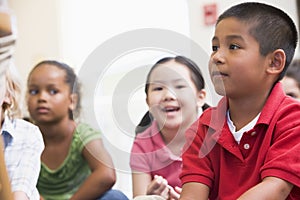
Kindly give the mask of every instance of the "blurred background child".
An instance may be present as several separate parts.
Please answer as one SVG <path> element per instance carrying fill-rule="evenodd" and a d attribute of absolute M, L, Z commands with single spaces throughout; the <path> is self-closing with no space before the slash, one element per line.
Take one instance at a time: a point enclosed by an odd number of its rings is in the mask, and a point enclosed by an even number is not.
<path fill-rule="evenodd" d="M 202 112 L 202 107 L 206 108 L 205 99 L 206 96 L 204 79 L 198 66 L 191 60 L 182 56 L 166 57 L 160 60 L 153 66 L 148 74 L 145 87 L 146 101 L 150 109 L 143 118 L 137 129 L 137 135 L 132 148 L 130 161 L 130 165 L 132 169 L 133 189 L 133 196 L 139 199 L 147 199 L 151 196 L 140 196 L 143 195 L 157 195 L 164 199 L 178 199 L 181 191 L 181 183 L 179 177 L 182 161 L 181 156 L 183 146 L 185 142 L 184 135 L 185 130 L 193 123 Z M 144 131 L 143 127 L 148 127 Z"/>
<path fill-rule="evenodd" d="M 79 114 L 80 108 L 80 87 L 76 76 L 72 68 L 65 64 L 57 61 L 47 60 L 39 63 L 33 68 L 29 75 L 28 80 L 27 104 L 30 115 L 35 124 L 40 128 L 45 142 L 45 149 L 42 154 L 42 164 L 37 186 L 41 195 L 45 200 L 49 199 L 72 200 L 94 199 L 109 200 L 124 200 L 128 199 L 124 194 L 117 190 L 111 190 L 116 180 L 116 176 L 111 157 L 106 150 L 103 145 L 100 132 L 91 128 L 88 124 L 75 122 Z"/>
<path fill-rule="evenodd" d="M 285 75 L 281 81 L 283 86 L 283 88 L 286 94 L 300 101 L 300 59 L 295 59 L 291 64 L 287 70 Z"/>

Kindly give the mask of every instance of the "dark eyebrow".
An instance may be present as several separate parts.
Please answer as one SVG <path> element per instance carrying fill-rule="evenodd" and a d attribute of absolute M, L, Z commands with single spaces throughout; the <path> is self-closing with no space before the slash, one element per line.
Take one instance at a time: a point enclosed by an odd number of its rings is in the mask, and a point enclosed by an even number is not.
<path fill-rule="evenodd" d="M 243 40 L 244 41 L 243 37 L 239 35 L 228 35 L 227 37 L 226 35 L 226 40 L 230 40 L 235 39 Z M 212 41 L 217 40 L 218 40 L 218 37 L 214 36 L 212 39 Z"/>
<path fill-rule="evenodd" d="M 239 35 L 230 35 L 225 37 L 227 38 L 225 39 L 229 40 L 236 39 L 243 40 L 244 41 L 243 37 Z"/>

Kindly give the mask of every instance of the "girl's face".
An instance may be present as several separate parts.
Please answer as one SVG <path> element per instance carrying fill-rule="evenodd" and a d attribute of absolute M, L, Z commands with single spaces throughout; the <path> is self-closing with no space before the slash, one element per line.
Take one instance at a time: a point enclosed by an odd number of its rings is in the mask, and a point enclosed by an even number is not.
<path fill-rule="evenodd" d="M 36 68 L 31 74 L 28 79 L 28 84 L 27 103 L 29 112 L 32 118 L 37 124 L 58 122 L 69 117 L 68 113 L 69 109 L 73 109 L 74 105 L 70 91 L 69 85 L 65 82 L 66 72 L 58 67 L 51 65 L 45 64 Z"/>
<path fill-rule="evenodd" d="M 174 61 L 167 61 L 169 62 L 160 65 L 155 68 L 152 72 L 150 76 L 149 83 L 149 87 L 147 95 L 147 102 L 150 111 L 154 117 L 157 121 L 160 129 L 172 129 L 187 128 L 190 124 L 196 120 L 198 107 L 202 106 L 204 102 L 205 94 L 205 90 L 198 91 L 194 83 L 191 78 L 191 73 L 186 66 L 181 64 Z"/>
<path fill-rule="evenodd" d="M 284 92 L 288 95 L 296 99 L 300 100 L 300 88 L 298 86 L 298 82 L 293 78 L 286 76 L 281 80 L 283 86 Z"/>
<path fill-rule="evenodd" d="M 233 98 L 247 98 L 252 95 L 259 94 L 265 90 L 263 83 L 267 81 L 266 70 L 269 65 L 265 56 L 260 55 L 259 45 L 255 38 L 249 34 L 249 26 L 241 22 L 234 18 L 226 18 L 219 22 L 216 27 L 214 36 L 212 40 L 212 52 L 209 65 L 210 75 L 216 91 L 220 95 L 227 96 Z"/>

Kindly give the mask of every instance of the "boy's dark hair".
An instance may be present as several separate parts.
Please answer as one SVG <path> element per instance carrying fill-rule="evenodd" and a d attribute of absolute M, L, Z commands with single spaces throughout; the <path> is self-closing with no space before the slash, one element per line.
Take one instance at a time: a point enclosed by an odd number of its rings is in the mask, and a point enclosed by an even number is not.
<path fill-rule="evenodd" d="M 279 81 L 283 77 L 287 69 L 293 58 L 297 44 L 298 38 L 298 33 L 295 25 L 292 19 L 283 11 L 273 6 L 261 3 L 253 2 L 246 2 L 234 6 L 230 8 L 220 15 L 217 21 L 217 24 L 224 19 L 231 17 L 233 17 L 249 25 L 249 32 L 258 42 L 260 46 L 260 53 L 265 56 L 269 53 L 277 49 L 283 49 L 286 55 L 286 60 L 284 68 L 278 79 Z"/>
<path fill-rule="evenodd" d="M 166 57 L 159 60 L 154 64 L 148 73 L 146 80 L 145 93 L 148 94 L 148 91 L 150 83 L 150 77 L 152 73 L 153 70 L 158 66 L 172 60 L 185 66 L 190 70 L 191 74 L 191 78 L 194 83 L 196 87 L 199 91 L 205 88 L 205 83 L 204 78 L 199 67 L 198 66 L 195 62 L 188 58 L 183 56 L 177 56 L 173 57 Z M 148 110 L 148 113 L 147 111 L 138 125 L 135 130 L 136 134 L 143 132 L 145 130 L 151 125 L 153 118 L 150 112 Z M 209 105 L 205 103 L 202 107 L 203 111 L 204 110 L 209 107 L 211 107 Z"/>
<path fill-rule="evenodd" d="M 77 101 L 76 108 L 72 111 L 73 110 L 69 110 L 69 119 L 73 120 L 77 118 L 79 116 L 81 107 L 81 99 L 80 84 L 74 71 L 73 68 L 72 68 L 66 64 L 55 60 L 46 60 L 42 61 L 36 65 L 34 67 L 29 75 L 30 76 L 33 71 L 38 67 L 44 65 L 51 65 L 55 66 L 60 69 L 64 70 L 66 74 L 65 78 L 65 82 L 69 85 L 70 91 L 72 93 L 76 94 L 77 96 Z"/>

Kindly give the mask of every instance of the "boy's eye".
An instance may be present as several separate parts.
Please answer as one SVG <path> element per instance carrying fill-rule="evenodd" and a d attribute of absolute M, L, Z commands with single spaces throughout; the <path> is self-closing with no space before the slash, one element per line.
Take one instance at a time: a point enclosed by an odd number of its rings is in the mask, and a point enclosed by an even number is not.
<path fill-rule="evenodd" d="M 214 46 L 213 44 L 212 49 L 212 51 L 217 51 L 218 50 L 218 46 Z"/>
<path fill-rule="evenodd" d="M 235 44 L 231 44 L 229 47 L 229 49 L 236 50 L 236 49 L 240 49 L 240 47 L 239 46 Z"/>

